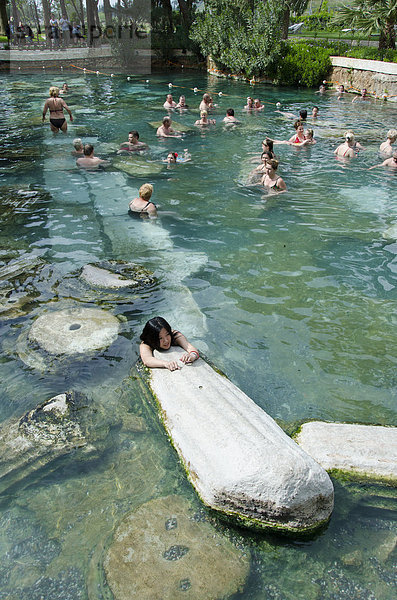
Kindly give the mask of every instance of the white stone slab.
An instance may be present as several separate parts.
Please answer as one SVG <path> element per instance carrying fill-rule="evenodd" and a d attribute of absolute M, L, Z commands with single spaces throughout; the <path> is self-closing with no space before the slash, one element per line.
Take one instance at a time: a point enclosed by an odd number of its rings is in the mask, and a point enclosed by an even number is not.
<path fill-rule="evenodd" d="M 375 477 L 397 480 L 397 428 L 354 424 L 349 424 L 318 422 L 310 422 L 304 424 L 295 439 L 300 446 L 327 470 L 336 469 L 363 475 L 369 477 Z"/>
<path fill-rule="evenodd" d="M 159 405 L 160 413 L 170 438 L 184 465 L 190 480 L 205 504 L 216 510 L 241 519 L 241 524 L 257 527 L 271 527 L 290 532 L 298 532 L 312 529 L 325 522 L 330 516 L 333 506 L 333 485 L 326 471 L 285 434 L 275 421 L 230 381 L 210 367 L 203 359 L 172 373 L 166 369 L 150 369 L 151 386 Z M 183 351 L 179 348 L 173 348 L 167 352 L 155 353 L 158 357 L 175 360 Z"/>

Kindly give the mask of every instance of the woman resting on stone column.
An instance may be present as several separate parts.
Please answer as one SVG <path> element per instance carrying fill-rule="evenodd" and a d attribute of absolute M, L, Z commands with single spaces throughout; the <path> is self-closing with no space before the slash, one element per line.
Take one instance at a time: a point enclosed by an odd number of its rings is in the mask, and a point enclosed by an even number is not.
<path fill-rule="evenodd" d="M 199 359 L 199 352 L 186 338 L 182 333 L 176 330 L 172 330 L 168 322 L 163 318 L 158 316 L 151 319 L 145 324 L 143 331 L 140 337 L 141 341 L 140 348 L 140 356 L 145 366 L 153 368 L 166 368 L 172 371 L 177 370 L 181 368 L 180 361 L 186 365 L 190 364 Z M 181 347 L 187 352 L 182 355 L 178 361 L 174 360 L 169 361 L 156 358 L 152 355 L 154 350 L 161 351 L 170 349 L 172 345 Z"/>

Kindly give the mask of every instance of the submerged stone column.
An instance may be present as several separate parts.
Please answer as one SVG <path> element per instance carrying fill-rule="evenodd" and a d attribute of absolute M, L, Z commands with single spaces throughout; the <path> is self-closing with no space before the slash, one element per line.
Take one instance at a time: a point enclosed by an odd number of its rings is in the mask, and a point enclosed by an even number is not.
<path fill-rule="evenodd" d="M 203 502 L 208 506 L 233 518 L 243 525 L 261 528 L 268 527 L 287 532 L 303 532 L 316 528 L 328 520 L 333 508 L 333 485 L 326 471 L 285 434 L 275 421 L 229 380 L 210 367 L 204 360 L 200 359 L 191 365 L 172 372 L 166 369 L 150 369 L 150 383 L 166 430 L 185 467 L 188 476 Z M 179 348 L 173 348 L 167 352 L 155 353 L 157 357 L 176 360 L 184 352 Z"/>

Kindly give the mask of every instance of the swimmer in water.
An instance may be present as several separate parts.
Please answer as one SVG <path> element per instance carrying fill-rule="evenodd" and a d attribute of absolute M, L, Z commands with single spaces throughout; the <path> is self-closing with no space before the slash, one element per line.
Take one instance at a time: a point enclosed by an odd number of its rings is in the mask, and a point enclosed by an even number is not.
<path fill-rule="evenodd" d="M 207 113 L 211 111 L 214 107 L 213 102 L 211 97 L 208 93 L 204 93 L 202 100 L 200 103 L 199 108 L 200 112 L 207 109 Z"/>
<path fill-rule="evenodd" d="M 346 141 L 340 145 L 334 150 L 334 154 L 338 157 L 345 158 L 352 158 L 357 156 L 357 152 L 355 150 L 355 137 L 353 132 L 347 131 L 344 136 Z"/>
<path fill-rule="evenodd" d="M 166 101 L 164 102 L 163 107 L 166 109 L 172 109 L 176 108 L 177 104 L 173 99 L 172 95 L 170 94 L 169 93 L 166 97 Z"/>
<path fill-rule="evenodd" d="M 129 152 L 132 151 L 142 151 L 148 149 L 148 145 L 140 141 L 139 140 L 139 133 L 135 130 L 131 130 L 128 135 L 128 141 L 121 144 L 118 153 L 125 151 Z"/>
<path fill-rule="evenodd" d="M 380 153 L 381 153 L 386 156 L 390 156 L 393 154 L 393 150 L 392 145 L 396 142 L 397 138 L 397 130 L 393 129 L 392 129 L 388 131 L 387 136 L 387 140 L 381 144 L 379 149 Z"/>
<path fill-rule="evenodd" d="M 366 101 L 370 100 L 370 98 L 367 94 L 367 89 L 363 88 L 361 91 L 361 95 L 359 96 L 355 96 L 352 101 L 352 103 L 356 102 L 357 101 Z"/>
<path fill-rule="evenodd" d="M 146 183 L 141 186 L 139 190 L 139 196 L 130 201 L 129 205 L 129 209 L 132 213 L 147 214 L 151 218 L 157 218 L 157 209 L 155 204 L 150 200 L 153 192 L 153 185 Z"/>
<path fill-rule="evenodd" d="M 99 158 L 99 157 L 94 156 L 94 147 L 90 144 L 85 144 L 83 152 L 84 152 L 84 156 L 77 159 L 76 164 L 77 166 L 90 169 L 91 168 L 97 168 L 100 164 L 105 166 L 109 165 L 109 162 Z"/>
<path fill-rule="evenodd" d="M 84 145 L 81 139 L 76 137 L 73 141 L 74 150 L 71 153 L 73 156 L 80 157 L 84 155 Z"/>
<path fill-rule="evenodd" d="M 393 152 L 392 157 L 389 158 L 385 160 L 380 164 L 372 166 L 367 170 L 371 170 L 377 168 L 387 166 L 385 167 L 390 167 L 394 169 L 397 169 L 397 152 Z"/>
<path fill-rule="evenodd" d="M 274 193 L 279 193 L 287 191 L 287 186 L 282 178 L 278 176 L 276 172 L 278 167 L 279 163 L 276 159 L 271 159 L 266 162 L 265 167 L 265 173 L 262 179 L 261 184 L 265 187 L 270 191 Z"/>
<path fill-rule="evenodd" d="M 234 111 L 232 108 L 228 108 L 226 112 L 226 116 L 224 117 L 223 122 L 227 125 L 235 125 L 240 124 L 240 121 L 236 119 L 234 115 Z"/>
<path fill-rule="evenodd" d="M 140 348 L 140 356 L 144 365 L 151 368 L 165 368 L 171 371 L 181 369 L 184 363 L 186 365 L 191 364 L 199 359 L 199 352 L 186 338 L 180 331 L 173 330 L 167 321 L 163 318 L 158 316 L 151 319 L 146 323 L 140 337 L 141 341 Z M 169 350 L 173 346 L 179 346 L 185 350 L 185 353 L 180 357 L 178 361 L 162 359 L 153 356 L 154 350 L 161 352 Z"/>
<path fill-rule="evenodd" d="M 156 135 L 160 137 L 180 137 L 182 136 L 181 132 L 175 130 L 171 127 L 172 121 L 170 117 L 166 116 L 165 116 L 162 121 L 162 125 L 157 129 Z"/>
<path fill-rule="evenodd" d="M 196 120 L 194 124 L 196 126 L 203 126 L 205 127 L 211 125 L 215 125 L 217 120 L 213 119 L 208 119 L 208 114 L 206 110 L 202 110 L 200 114 L 200 119 Z"/>

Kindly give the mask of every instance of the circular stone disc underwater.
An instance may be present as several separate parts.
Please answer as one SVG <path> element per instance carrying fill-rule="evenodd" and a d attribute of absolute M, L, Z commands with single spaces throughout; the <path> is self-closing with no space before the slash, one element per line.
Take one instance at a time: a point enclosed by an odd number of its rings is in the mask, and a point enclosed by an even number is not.
<path fill-rule="evenodd" d="M 36 319 L 31 328 L 28 337 L 30 341 L 36 343 L 49 353 L 59 355 L 66 355 L 80 354 L 107 347 L 117 338 L 120 324 L 117 318 L 104 310 L 92 308 L 73 308 L 46 313 Z"/>
<path fill-rule="evenodd" d="M 169 496 L 150 501 L 125 517 L 115 532 L 113 541 L 107 552 L 104 563 L 107 581 L 114 595 L 115 600 L 175 600 L 179 598 L 187 600 L 214 600 L 230 596 L 242 589 L 249 572 L 249 557 L 235 547 L 227 538 L 216 531 L 210 523 L 195 518 L 189 502 L 178 496 Z"/>

